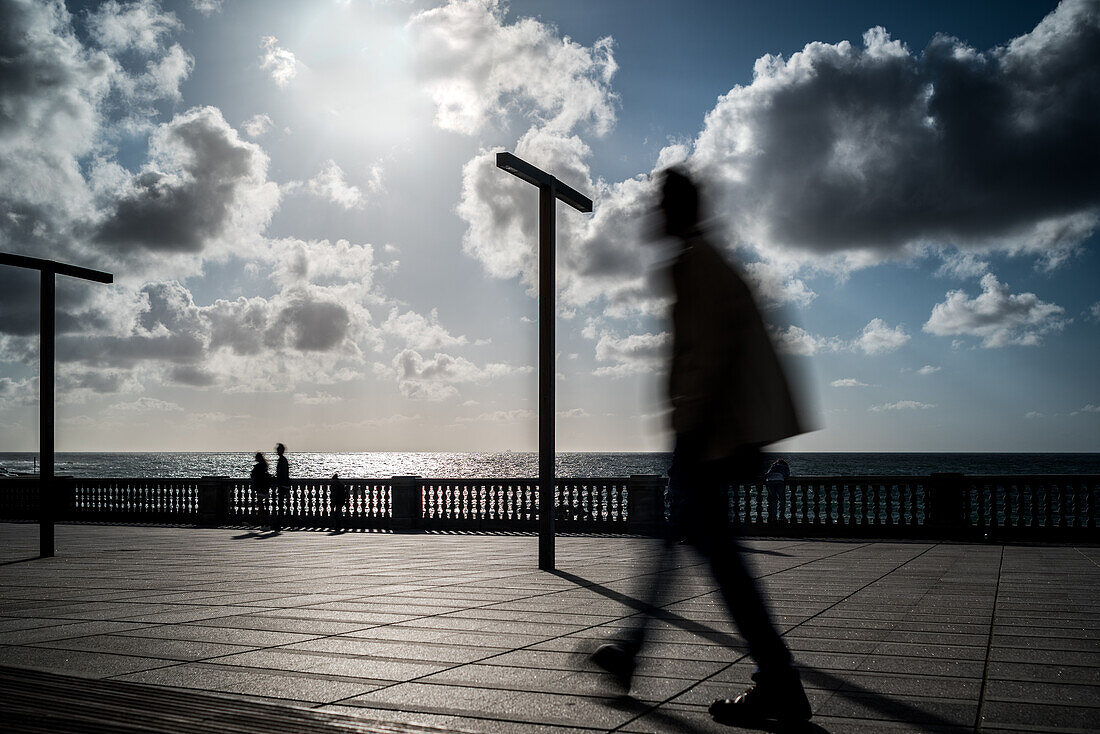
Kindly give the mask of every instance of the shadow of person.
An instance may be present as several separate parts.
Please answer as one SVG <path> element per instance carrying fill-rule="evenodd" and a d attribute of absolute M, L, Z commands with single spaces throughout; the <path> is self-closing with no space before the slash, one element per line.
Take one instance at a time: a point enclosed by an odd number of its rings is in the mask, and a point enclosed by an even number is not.
<path fill-rule="evenodd" d="M 232 539 L 243 539 L 256 538 L 259 534 L 254 530 L 250 530 L 246 532 L 238 535 L 232 536 Z"/>
<path fill-rule="evenodd" d="M 803 666 L 802 676 L 817 687 L 876 711 L 888 721 L 911 723 L 918 722 L 922 725 L 954 730 L 959 728 L 957 722 L 903 700 L 891 697 L 858 684 L 849 677 L 839 677 L 828 672 Z M 740 650 L 744 649 L 744 642 L 738 637 L 685 617 L 676 612 L 649 604 L 645 601 L 614 590 L 595 582 L 557 568 L 550 573 L 636 611 L 648 613 L 655 619 L 725 647 Z M 776 732 L 821 732 L 825 730 L 811 722 L 791 722 L 784 729 L 776 722 L 760 722 L 753 728 L 744 722 L 729 725 Z M 586 640 L 587 644 L 597 644 L 597 640 Z"/>

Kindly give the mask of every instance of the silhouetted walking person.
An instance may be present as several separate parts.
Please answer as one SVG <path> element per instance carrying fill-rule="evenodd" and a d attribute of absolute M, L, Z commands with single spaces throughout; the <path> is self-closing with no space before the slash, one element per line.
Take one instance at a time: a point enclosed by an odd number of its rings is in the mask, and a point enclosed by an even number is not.
<path fill-rule="evenodd" d="M 275 478 L 276 489 L 275 496 L 274 530 L 281 530 L 289 504 L 290 492 L 289 463 L 285 455 L 286 448 L 284 444 L 278 442 L 276 449 L 278 455 Z"/>
<path fill-rule="evenodd" d="M 344 483 L 340 478 L 338 473 L 334 473 L 332 477 L 329 496 L 330 504 L 331 528 L 334 532 L 342 532 L 344 529 L 344 514 L 347 497 L 346 487 Z"/>
<path fill-rule="evenodd" d="M 786 484 L 790 476 L 790 467 L 784 459 L 777 459 L 770 466 L 765 476 L 765 483 L 768 495 L 768 520 L 772 523 L 785 522 Z"/>
<path fill-rule="evenodd" d="M 652 610 L 665 579 L 661 570 L 674 547 L 670 540 L 682 534 L 706 558 L 729 611 L 759 668 L 752 676 L 756 684 L 735 699 L 718 699 L 709 710 L 719 720 L 751 725 L 780 721 L 787 724 L 809 720 L 811 709 L 789 651 L 772 622 L 728 520 L 728 489 L 731 480 L 758 476 L 762 465 L 759 447 L 801 432 L 789 388 L 747 284 L 699 230 L 699 190 L 686 174 L 673 168 L 664 174 L 661 205 L 667 234 L 679 240 L 680 250 L 669 270 L 676 298 L 672 311 L 673 351 L 669 383 L 672 426 L 676 436 L 672 471 L 676 484 L 674 520 L 652 583 L 642 596 Z M 649 619 L 646 613 L 623 642 L 602 645 L 591 658 L 628 690 L 637 655 L 643 644 Z"/>
<path fill-rule="evenodd" d="M 270 522 L 270 515 L 269 506 L 271 490 L 273 483 L 273 478 L 270 473 L 268 462 L 262 453 L 257 452 L 254 457 L 255 464 L 251 471 L 251 483 L 253 492 L 257 500 L 260 526 L 268 526 Z"/>

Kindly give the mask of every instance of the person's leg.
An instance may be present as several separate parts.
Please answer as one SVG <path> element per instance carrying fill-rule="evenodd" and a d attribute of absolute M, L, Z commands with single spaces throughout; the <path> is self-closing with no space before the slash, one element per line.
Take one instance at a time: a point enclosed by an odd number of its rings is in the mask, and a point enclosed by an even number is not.
<path fill-rule="evenodd" d="M 669 474 L 669 522 L 662 524 L 662 543 L 656 561 L 642 577 L 642 585 L 636 593 L 640 613 L 634 616 L 632 625 L 618 641 L 601 645 L 591 657 L 592 662 L 612 675 L 615 682 L 625 691 L 629 691 L 637 654 L 643 646 L 652 617 L 651 611 L 659 604 L 664 589 L 668 567 L 675 554 L 675 543 L 683 538 L 681 524 L 679 520 L 683 513 L 684 499 L 677 480 L 677 469 L 678 462 L 675 451 Z"/>
<path fill-rule="evenodd" d="M 700 464 L 692 481 L 699 490 L 697 501 L 691 505 L 694 511 L 691 517 L 697 549 L 707 558 L 726 605 L 758 668 L 753 678 L 757 685 L 735 700 L 723 699 L 712 704 L 711 713 L 720 719 L 768 719 L 805 720 L 810 718 L 811 712 L 788 649 L 774 625 L 759 589 L 745 562 L 744 554 L 736 535 L 726 519 L 728 512 L 727 488 L 730 477 L 752 476 L 752 452 L 732 462 Z"/>

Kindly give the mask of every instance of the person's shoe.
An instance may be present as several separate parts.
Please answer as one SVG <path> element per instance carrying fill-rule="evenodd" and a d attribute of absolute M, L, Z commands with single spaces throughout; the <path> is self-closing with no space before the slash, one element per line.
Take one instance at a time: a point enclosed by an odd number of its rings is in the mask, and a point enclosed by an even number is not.
<path fill-rule="evenodd" d="M 621 643 L 607 643 L 600 646 L 590 657 L 591 662 L 606 672 L 619 689 L 626 693 L 630 690 L 633 673 L 636 666 L 634 654 Z"/>
<path fill-rule="evenodd" d="M 793 671 L 780 677 L 766 677 L 757 672 L 751 675 L 756 684 L 734 699 L 718 699 L 711 704 L 709 712 L 714 719 L 723 723 L 759 723 L 772 721 L 787 724 L 806 722 L 812 717 L 812 711 L 797 672 Z"/>

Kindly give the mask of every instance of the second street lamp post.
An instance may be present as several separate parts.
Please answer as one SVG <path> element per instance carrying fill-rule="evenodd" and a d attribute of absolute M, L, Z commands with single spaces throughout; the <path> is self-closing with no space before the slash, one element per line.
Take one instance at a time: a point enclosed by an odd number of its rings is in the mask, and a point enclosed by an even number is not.
<path fill-rule="evenodd" d="M 555 473 L 555 307 L 556 300 L 555 241 L 555 201 L 560 200 L 584 213 L 593 211 L 591 200 L 547 173 L 507 152 L 499 152 L 495 161 L 498 167 L 539 188 L 539 282 L 538 291 L 539 315 L 539 569 L 553 571 L 555 564 L 554 517 Z"/>

